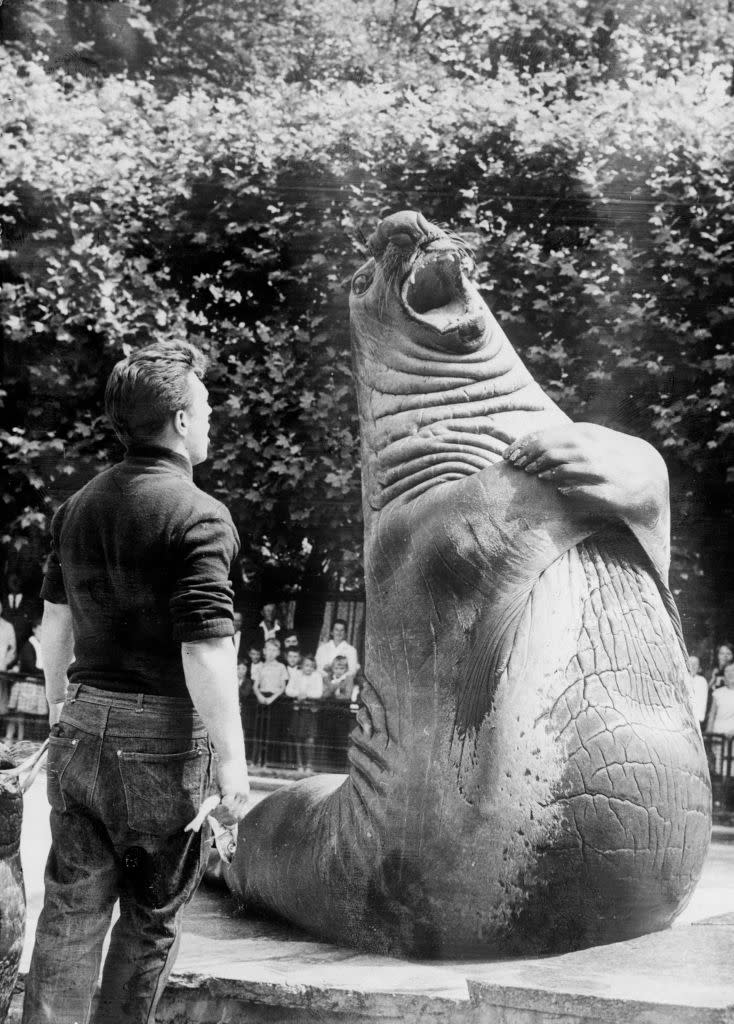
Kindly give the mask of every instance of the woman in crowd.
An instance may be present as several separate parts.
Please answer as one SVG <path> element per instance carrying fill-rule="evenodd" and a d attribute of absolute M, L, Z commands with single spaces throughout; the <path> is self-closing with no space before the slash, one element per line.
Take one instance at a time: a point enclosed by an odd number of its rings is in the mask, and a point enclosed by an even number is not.
<path fill-rule="evenodd" d="M 724 751 L 730 747 L 729 741 L 734 735 L 734 662 L 730 662 L 725 665 L 723 672 L 723 685 L 715 689 L 711 698 L 711 707 L 708 715 L 706 732 L 713 735 L 726 737 L 726 740 L 717 743 L 714 749 L 714 774 L 722 774 L 722 769 L 726 769 L 728 775 L 731 771 L 731 764 L 724 764 Z"/>
<path fill-rule="evenodd" d="M 724 685 L 724 671 L 727 665 L 734 662 L 734 648 L 730 642 L 723 642 L 718 647 L 716 653 L 716 663 L 712 671 L 709 681 L 710 690 L 713 691 Z"/>
<path fill-rule="evenodd" d="M 709 689 L 707 679 L 700 673 L 700 661 L 698 656 L 692 654 L 689 658 L 689 683 L 694 713 L 703 733 L 707 716 L 709 700 Z"/>

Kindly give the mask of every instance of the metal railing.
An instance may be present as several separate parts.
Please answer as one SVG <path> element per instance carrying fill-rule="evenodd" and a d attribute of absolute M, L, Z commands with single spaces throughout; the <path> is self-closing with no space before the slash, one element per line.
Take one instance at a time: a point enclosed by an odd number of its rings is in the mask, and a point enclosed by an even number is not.
<path fill-rule="evenodd" d="M 252 693 L 241 704 L 242 717 L 248 762 L 256 767 L 302 769 L 317 772 L 348 772 L 347 750 L 349 734 L 354 726 L 358 704 L 330 698 L 299 701 L 283 696 L 269 705 L 260 704 Z"/>
<path fill-rule="evenodd" d="M 710 733 L 704 735 L 704 744 L 707 754 L 712 787 L 712 797 L 714 812 L 734 812 L 734 736 L 728 736 L 724 734 Z"/>
<path fill-rule="evenodd" d="M 0 671 L 0 742 L 4 739 L 8 724 L 16 725 L 22 724 L 24 740 L 43 741 L 49 734 L 48 707 L 45 701 L 45 690 L 43 676 L 39 673 L 27 673 Z M 13 687 L 17 684 L 23 684 L 28 687 L 33 687 L 38 696 L 38 704 L 44 709 L 42 713 L 32 714 L 8 706 Z"/>

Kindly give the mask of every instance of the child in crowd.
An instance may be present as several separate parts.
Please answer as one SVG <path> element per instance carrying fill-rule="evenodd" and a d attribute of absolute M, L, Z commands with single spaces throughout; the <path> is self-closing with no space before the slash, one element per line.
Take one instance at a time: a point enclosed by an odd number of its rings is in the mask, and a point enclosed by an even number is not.
<path fill-rule="evenodd" d="M 300 667 L 301 657 L 299 647 L 287 646 L 285 650 L 285 665 L 288 676 L 288 683 L 286 687 L 286 695 L 292 696 L 288 691 L 288 685 L 297 680 L 300 676 Z"/>
<path fill-rule="evenodd" d="M 253 690 L 259 702 L 264 705 L 270 705 L 279 697 L 283 695 L 288 681 L 288 674 L 285 666 L 279 659 L 281 649 L 280 640 L 273 638 L 265 642 L 263 651 L 264 660 L 255 676 L 253 671 Z"/>
<path fill-rule="evenodd" d="M 708 719 L 708 732 L 730 736 L 734 735 L 734 663 L 729 663 L 723 669 L 723 679 L 724 685 L 714 691 Z"/>
<path fill-rule="evenodd" d="M 723 686 L 714 690 L 711 700 L 711 705 L 707 721 L 707 732 L 711 734 L 719 734 L 730 738 L 734 736 L 734 663 L 727 663 L 723 670 Z M 718 745 L 715 751 L 715 763 L 714 770 L 716 774 L 720 774 L 722 770 L 722 763 L 723 745 Z"/>
<path fill-rule="evenodd" d="M 260 748 L 258 741 L 258 725 L 260 705 L 254 693 L 255 682 L 259 679 L 263 664 L 262 657 L 262 650 L 254 644 L 249 647 L 247 661 L 238 665 L 238 677 L 240 681 L 240 703 L 247 755 L 249 760 L 257 764 L 264 753 Z"/>
<path fill-rule="evenodd" d="M 296 765 L 299 770 L 313 771 L 318 709 L 311 704 L 323 696 L 323 680 L 321 674 L 317 672 L 315 658 L 311 655 L 305 655 L 297 672 L 290 678 L 286 688 L 286 694 L 295 700 L 291 710 L 291 732 L 294 740 Z"/>
<path fill-rule="evenodd" d="M 689 687 L 695 715 L 703 732 L 708 708 L 709 689 L 707 679 L 700 673 L 700 659 L 692 654 L 689 658 Z"/>
<path fill-rule="evenodd" d="M 248 651 L 248 674 L 253 688 L 255 683 L 259 678 L 262 670 L 263 662 L 263 653 L 261 649 L 253 644 Z"/>
<path fill-rule="evenodd" d="M 256 739 L 259 757 L 256 763 L 263 763 L 280 759 L 278 749 L 280 745 L 279 739 L 283 731 L 282 699 L 288 680 L 288 673 L 286 667 L 279 659 L 281 645 L 278 639 L 272 638 L 265 641 L 263 652 L 264 660 L 258 673 L 253 673 L 253 692 L 259 704 L 259 715 L 260 727 L 257 731 Z"/>
<path fill-rule="evenodd" d="M 349 665 L 348 658 L 344 655 L 337 655 L 331 664 L 330 669 L 330 677 L 327 684 L 327 695 L 335 699 L 340 700 L 347 701 L 351 700 L 354 676 L 349 670 Z"/>
<path fill-rule="evenodd" d="M 298 681 L 300 677 L 300 664 L 301 660 L 300 649 L 288 641 L 295 635 L 291 634 L 284 639 L 284 651 L 285 665 L 288 676 L 288 681 L 285 692 L 285 697 L 294 697 L 293 689 L 298 687 Z M 299 765 L 296 714 L 296 707 L 292 704 L 289 711 L 288 728 L 288 759 L 290 763 Z"/>
<path fill-rule="evenodd" d="M 247 663 L 238 661 L 237 664 L 237 674 L 239 689 L 240 704 L 241 710 L 246 699 L 252 692 L 252 682 L 250 677 Z"/>

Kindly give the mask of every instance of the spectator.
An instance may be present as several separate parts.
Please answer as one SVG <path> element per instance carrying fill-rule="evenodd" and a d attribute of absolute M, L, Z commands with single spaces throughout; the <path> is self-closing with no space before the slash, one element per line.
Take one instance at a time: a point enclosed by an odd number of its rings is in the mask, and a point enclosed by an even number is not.
<path fill-rule="evenodd" d="M 359 668 L 359 663 L 356 649 L 346 641 L 346 622 L 342 619 L 335 619 L 332 628 L 332 635 L 330 640 L 320 645 L 316 653 L 316 663 L 318 670 L 324 674 L 337 656 L 341 655 L 347 658 L 349 671 L 354 675 Z"/>
<path fill-rule="evenodd" d="M 247 698 L 252 692 L 252 684 L 248 669 L 247 662 L 237 662 L 237 674 L 241 712 L 243 709 L 243 705 Z"/>
<path fill-rule="evenodd" d="M 300 665 L 301 661 L 300 648 L 291 646 L 285 648 L 285 665 L 288 676 L 288 682 L 295 680 L 300 676 Z M 287 685 L 286 690 L 287 693 Z"/>
<path fill-rule="evenodd" d="M 10 742 L 15 738 L 20 741 L 24 739 L 26 716 L 39 716 L 44 720 L 48 714 L 48 707 L 42 675 L 43 664 L 41 650 L 41 616 L 35 616 L 32 620 L 32 633 L 21 649 L 19 657 L 20 670 L 27 678 L 21 677 L 12 686 L 8 706 L 9 716 L 6 727 L 5 740 Z M 27 677 L 37 675 L 37 681 Z"/>
<path fill-rule="evenodd" d="M 281 625 L 276 616 L 276 607 L 275 603 L 265 603 L 261 608 L 262 619 L 258 625 L 259 637 L 261 646 L 263 646 L 267 640 L 280 638 L 281 629 Z"/>
<path fill-rule="evenodd" d="M 254 684 L 256 676 L 258 679 L 262 670 L 263 662 L 263 653 L 261 648 L 255 645 L 251 645 L 248 650 L 248 658 L 249 664 L 248 669 L 248 673 L 252 683 Z"/>
<path fill-rule="evenodd" d="M 729 736 L 734 736 L 734 663 L 729 662 L 725 667 L 723 673 L 723 686 L 717 688 L 712 696 L 711 707 L 708 718 L 707 732 Z"/>
<path fill-rule="evenodd" d="M 703 731 L 705 724 L 708 709 L 709 689 L 706 679 L 700 672 L 700 661 L 697 655 L 690 655 L 689 660 L 689 684 L 694 713 L 701 729 Z"/>
<path fill-rule="evenodd" d="M 43 667 L 41 648 L 42 618 L 39 614 L 32 618 L 32 631 L 31 635 L 21 648 L 18 658 L 20 672 L 26 674 L 41 674 Z"/>
<path fill-rule="evenodd" d="M 238 662 L 240 661 L 240 650 L 242 638 L 243 615 L 239 612 L 233 612 L 233 625 L 234 629 L 233 640 Z"/>
<path fill-rule="evenodd" d="M 353 687 L 354 675 L 350 670 L 347 655 L 339 654 L 334 659 L 331 666 L 330 677 L 326 685 L 326 695 L 340 701 L 350 701 Z"/>
<path fill-rule="evenodd" d="M 283 698 L 288 680 L 288 674 L 285 666 L 279 659 L 281 647 L 279 639 L 271 638 L 264 643 L 264 662 L 255 679 L 253 676 L 253 691 L 260 706 L 258 715 L 260 727 L 257 731 L 256 739 L 260 764 L 279 760 L 279 742 L 284 731 Z"/>
<path fill-rule="evenodd" d="M 285 634 L 283 642 L 283 646 L 286 654 L 290 648 L 297 648 L 300 652 L 300 643 L 297 634 L 294 632 L 290 632 Z"/>
<path fill-rule="evenodd" d="M 724 642 L 718 646 L 716 653 L 716 664 L 713 669 L 709 683 L 711 691 L 713 691 L 720 687 L 724 686 L 724 671 L 726 666 L 734 661 L 734 648 L 730 642 Z"/>
<path fill-rule="evenodd" d="M 291 710 L 291 733 L 295 750 L 295 763 L 298 770 L 313 771 L 318 709 L 312 704 L 323 696 L 323 680 L 321 674 L 316 671 L 316 665 L 314 655 L 305 655 L 302 660 L 300 667 L 289 679 L 285 693 L 294 700 Z"/>
<path fill-rule="evenodd" d="M 27 600 L 21 590 L 19 578 L 14 574 L 10 574 L 7 580 L 7 598 L 5 604 L 5 617 L 14 628 L 16 641 L 16 650 L 18 653 L 23 645 L 30 636 L 32 631 L 32 610 Z"/>
<path fill-rule="evenodd" d="M 258 740 L 258 727 L 260 716 L 259 712 L 260 706 L 254 692 L 254 682 L 259 679 L 263 664 L 261 648 L 256 645 L 251 645 L 248 650 L 248 657 L 246 662 L 241 663 L 238 667 L 238 674 L 240 678 L 240 705 L 248 760 L 256 764 L 260 763 L 261 752 Z"/>
<path fill-rule="evenodd" d="M 706 730 L 709 734 L 720 735 L 730 738 L 734 735 L 734 663 L 730 662 L 725 666 L 723 673 L 724 684 L 713 692 Z M 715 751 L 715 763 L 714 770 L 716 774 L 721 774 L 723 763 L 723 746 L 719 745 Z"/>

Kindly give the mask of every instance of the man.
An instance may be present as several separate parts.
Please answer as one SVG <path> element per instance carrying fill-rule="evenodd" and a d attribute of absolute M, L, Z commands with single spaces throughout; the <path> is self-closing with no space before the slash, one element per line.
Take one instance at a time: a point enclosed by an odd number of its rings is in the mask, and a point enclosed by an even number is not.
<path fill-rule="evenodd" d="M 7 584 L 7 593 L 5 601 L 5 617 L 13 627 L 15 635 L 16 651 L 18 653 L 31 634 L 31 627 L 32 609 L 22 590 L 19 577 L 15 573 L 8 575 Z"/>
<path fill-rule="evenodd" d="M 207 458 L 210 414 L 202 353 L 186 343 L 158 343 L 133 353 L 115 366 L 107 384 L 105 408 L 128 451 L 122 462 L 99 475 L 62 505 L 52 522 L 52 551 L 44 583 L 43 656 L 51 726 L 48 773 L 52 844 L 45 876 L 45 898 L 26 986 L 24 1024 L 87 1022 L 113 906 L 119 897 L 120 918 L 113 928 L 94 1019 L 100 1024 L 151 1022 L 176 954 L 183 909 L 194 893 L 205 868 L 209 836 L 184 830 L 210 788 L 213 744 L 223 821 L 242 820 L 249 800 L 249 788 L 238 700 L 230 567 L 240 545 L 228 511 L 192 483 L 192 467 Z"/>
<path fill-rule="evenodd" d="M 316 654 L 316 666 L 323 676 L 331 666 L 337 656 L 342 655 L 347 658 L 349 672 L 354 675 L 359 668 L 359 663 L 356 649 L 346 641 L 346 622 L 342 619 L 336 619 L 333 623 L 330 640 L 319 645 Z"/>
<path fill-rule="evenodd" d="M 275 603 L 268 602 L 263 605 L 261 610 L 262 618 L 258 625 L 258 634 L 259 646 L 262 648 L 267 640 L 274 639 L 279 639 L 281 630 L 281 625 L 276 616 L 277 609 Z"/>

